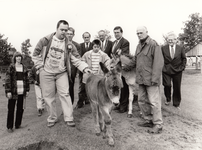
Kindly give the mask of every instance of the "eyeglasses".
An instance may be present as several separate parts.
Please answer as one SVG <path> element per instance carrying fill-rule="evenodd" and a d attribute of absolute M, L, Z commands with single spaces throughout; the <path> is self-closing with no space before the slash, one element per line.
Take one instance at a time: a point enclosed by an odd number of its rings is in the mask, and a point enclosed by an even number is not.
<path fill-rule="evenodd" d="M 83 37 L 86 38 L 90 38 L 88 37 Z"/>

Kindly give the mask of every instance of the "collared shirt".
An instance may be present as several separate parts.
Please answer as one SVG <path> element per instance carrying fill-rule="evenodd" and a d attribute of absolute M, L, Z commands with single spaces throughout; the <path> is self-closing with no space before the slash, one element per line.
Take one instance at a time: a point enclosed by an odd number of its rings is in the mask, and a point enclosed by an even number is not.
<path fill-rule="evenodd" d="M 90 42 L 86 43 L 85 44 L 85 48 L 89 48 L 89 44 Z"/>

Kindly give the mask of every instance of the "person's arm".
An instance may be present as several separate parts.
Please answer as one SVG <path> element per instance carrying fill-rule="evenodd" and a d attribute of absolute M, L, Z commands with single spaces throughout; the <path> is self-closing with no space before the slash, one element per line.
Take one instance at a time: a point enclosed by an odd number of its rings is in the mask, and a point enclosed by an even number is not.
<path fill-rule="evenodd" d="M 130 45 L 128 41 L 125 41 L 121 47 L 120 48 L 122 52 L 121 54 L 129 54 L 129 51 L 130 47 L 129 49 Z"/>
<path fill-rule="evenodd" d="M 6 71 L 5 82 L 5 89 L 6 97 L 9 99 L 13 98 L 12 97 L 11 92 L 11 87 L 12 89 L 11 85 L 12 86 L 11 80 L 12 82 L 11 78 L 12 78 L 11 72 L 12 74 L 12 69 L 11 64 L 8 68 L 7 73 Z"/>
<path fill-rule="evenodd" d="M 187 60 L 186 57 L 184 48 L 182 48 L 182 54 L 181 52 L 182 62 L 182 71 L 185 69 Z"/>
<path fill-rule="evenodd" d="M 153 52 L 153 60 L 152 73 L 152 77 L 151 81 L 153 85 L 156 84 L 160 83 L 159 82 L 160 77 L 161 79 L 162 69 L 164 65 L 164 59 L 162 53 L 161 47 L 157 45 L 153 45 L 155 46 L 152 46 Z"/>
<path fill-rule="evenodd" d="M 26 89 L 26 96 L 28 96 L 30 90 L 30 86 L 28 74 L 28 69 L 24 69 L 26 70 L 25 73 L 25 77 L 26 87 L 25 91 Z"/>

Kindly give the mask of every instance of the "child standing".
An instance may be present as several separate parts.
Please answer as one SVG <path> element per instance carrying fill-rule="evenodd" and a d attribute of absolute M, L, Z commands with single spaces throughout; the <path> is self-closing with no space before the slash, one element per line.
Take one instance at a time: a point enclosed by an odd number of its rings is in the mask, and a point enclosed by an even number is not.
<path fill-rule="evenodd" d="M 93 48 L 92 50 L 88 51 L 82 56 L 82 60 L 86 62 L 88 65 L 89 69 L 91 69 L 94 75 L 95 74 L 103 74 L 103 73 L 100 67 L 99 62 L 103 62 L 108 69 L 110 68 L 110 59 L 108 55 L 104 52 L 101 49 L 101 44 L 100 40 L 97 39 L 92 42 Z M 85 73 L 83 75 L 82 85 L 81 86 L 79 98 L 79 103 L 84 103 L 84 97 L 88 97 L 86 96 L 85 85 L 86 81 L 89 75 Z"/>

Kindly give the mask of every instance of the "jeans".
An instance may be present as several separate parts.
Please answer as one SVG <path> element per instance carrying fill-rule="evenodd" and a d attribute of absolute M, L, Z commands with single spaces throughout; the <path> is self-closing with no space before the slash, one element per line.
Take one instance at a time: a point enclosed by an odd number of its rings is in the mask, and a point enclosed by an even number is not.
<path fill-rule="evenodd" d="M 49 73 L 44 70 L 43 69 L 40 73 L 40 82 L 42 90 L 42 94 L 44 99 L 46 103 L 49 114 L 49 116 L 47 119 L 48 122 L 56 122 L 57 120 L 56 101 L 56 92 L 58 93 L 59 99 L 61 103 L 64 119 L 64 121 L 73 121 L 73 107 L 69 92 L 69 84 L 67 72 L 61 73 L 59 74 Z"/>
<path fill-rule="evenodd" d="M 138 94 L 138 103 L 141 111 L 145 120 L 149 120 L 153 122 L 153 124 L 157 124 L 161 125 L 163 123 L 162 118 L 161 106 L 161 102 L 160 87 L 158 86 L 148 86 L 141 84 L 139 85 Z"/>
<path fill-rule="evenodd" d="M 40 109 L 44 109 L 45 107 L 45 102 L 42 96 L 42 94 L 41 87 L 39 85 L 35 85 L 35 89 L 36 101 L 37 109 L 39 110 Z"/>

